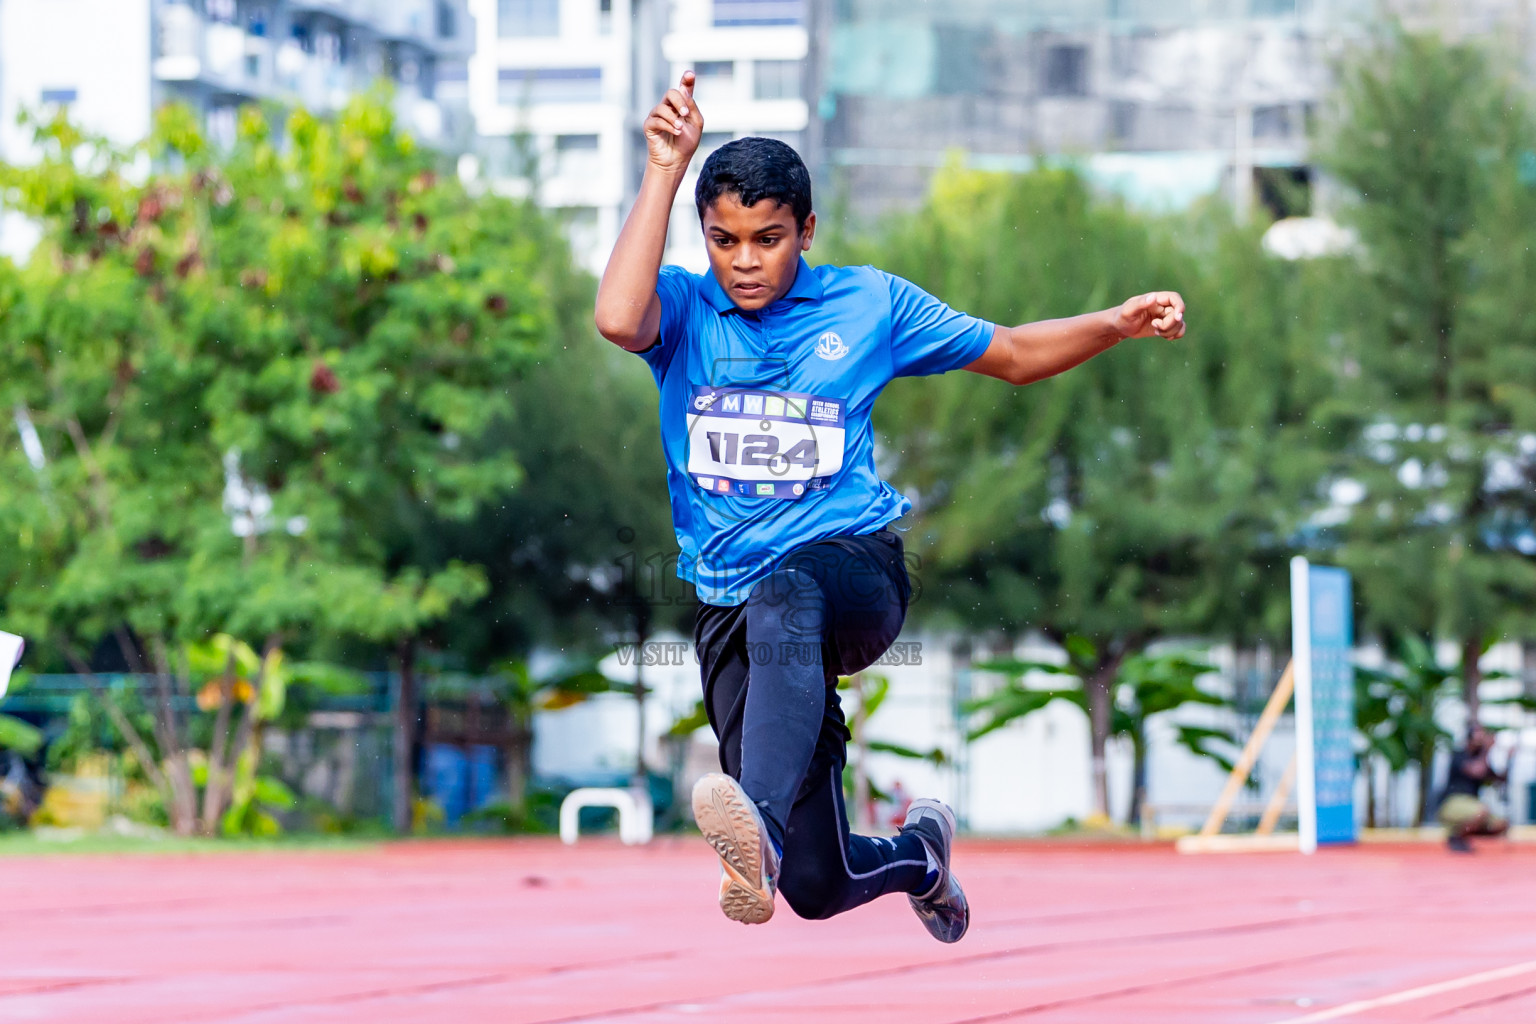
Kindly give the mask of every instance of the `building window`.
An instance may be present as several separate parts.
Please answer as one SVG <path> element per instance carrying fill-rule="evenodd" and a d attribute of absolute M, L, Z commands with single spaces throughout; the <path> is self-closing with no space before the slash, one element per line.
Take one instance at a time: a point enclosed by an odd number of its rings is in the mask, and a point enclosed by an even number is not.
<path fill-rule="evenodd" d="M 1110 104 L 1109 113 L 1111 139 L 1121 143 L 1129 143 L 1136 137 L 1137 109 L 1135 103 L 1124 101 L 1116 101 Z"/>
<path fill-rule="evenodd" d="M 503 38 L 526 37 L 550 37 L 559 35 L 559 12 L 560 0 L 498 0 L 498 35 Z"/>
<path fill-rule="evenodd" d="M 695 64 L 694 69 L 696 77 L 699 81 L 710 80 L 717 82 L 728 81 L 734 77 L 734 61 L 700 61 Z"/>
<path fill-rule="evenodd" d="M 468 69 L 466 64 L 439 62 L 434 69 L 432 87 L 432 96 L 440 102 L 455 103 L 466 101 L 468 94 Z"/>
<path fill-rule="evenodd" d="M 1088 54 L 1086 46 L 1072 45 L 1058 45 L 1045 48 L 1044 58 L 1043 93 L 1048 96 L 1086 96 L 1088 92 Z"/>
<path fill-rule="evenodd" d="M 761 60 L 754 64 L 754 95 L 757 100 L 801 99 L 801 61 Z"/>
<path fill-rule="evenodd" d="M 1292 134 L 1292 121 L 1290 108 L 1283 105 L 1254 107 L 1252 114 L 1252 135 L 1254 139 L 1277 140 L 1289 138 Z"/>
<path fill-rule="evenodd" d="M 453 6 L 443 0 L 438 0 L 436 7 L 436 33 L 439 38 L 446 39 L 454 38 L 457 34 L 457 13 Z"/>
<path fill-rule="evenodd" d="M 571 179 L 591 179 L 600 175 L 603 168 L 599 146 L 599 136 L 595 134 L 556 135 L 553 172 L 556 177 Z"/>
<path fill-rule="evenodd" d="M 75 102 L 78 98 L 78 92 L 76 88 L 70 87 L 68 88 L 46 88 L 41 91 L 40 99 L 44 105 L 65 105 Z"/>
<path fill-rule="evenodd" d="M 498 95 L 501 103 L 516 106 L 526 103 L 579 103 L 600 101 L 602 92 L 601 68 L 506 69 L 499 70 Z"/>
<path fill-rule="evenodd" d="M 805 0 L 714 0 L 713 24 L 718 27 L 749 26 L 799 25 L 805 22 Z"/>
<path fill-rule="evenodd" d="M 694 66 L 696 81 L 695 93 L 700 103 L 706 105 L 718 101 L 730 101 L 738 98 L 736 83 L 736 64 L 732 61 L 698 61 Z"/>

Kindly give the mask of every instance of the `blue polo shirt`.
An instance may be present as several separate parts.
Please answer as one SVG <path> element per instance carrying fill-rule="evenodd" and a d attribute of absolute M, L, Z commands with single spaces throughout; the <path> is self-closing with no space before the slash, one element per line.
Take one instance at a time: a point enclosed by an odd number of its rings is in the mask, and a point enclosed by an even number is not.
<path fill-rule="evenodd" d="M 873 533 L 909 511 L 912 504 L 877 474 L 871 412 L 878 394 L 893 378 L 941 373 L 968 365 L 986 352 L 995 325 L 955 311 L 911 283 L 871 267 L 811 267 L 802 259 L 789 293 L 757 313 L 738 310 L 711 274 L 694 275 L 675 265 L 661 268 L 657 289 L 662 311 L 659 340 L 642 354 L 659 385 L 661 433 L 675 530 L 681 553 L 677 574 L 695 584 L 701 601 L 734 606 L 792 549 L 830 537 Z"/>

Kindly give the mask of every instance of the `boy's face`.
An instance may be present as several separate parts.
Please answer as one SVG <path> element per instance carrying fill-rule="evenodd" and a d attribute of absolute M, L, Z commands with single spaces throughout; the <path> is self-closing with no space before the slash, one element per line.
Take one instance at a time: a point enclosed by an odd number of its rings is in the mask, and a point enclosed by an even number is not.
<path fill-rule="evenodd" d="M 724 194 L 704 210 L 703 229 L 711 266 L 717 281 L 738 308 L 747 311 L 759 310 L 783 297 L 793 285 L 801 252 L 810 250 L 815 228 L 815 213 L 809 214 L 803 229 L 797 227 L 792 209 L 771 199 L 763 200 L 751 207 L 743 206 L 735 194 Z"/>

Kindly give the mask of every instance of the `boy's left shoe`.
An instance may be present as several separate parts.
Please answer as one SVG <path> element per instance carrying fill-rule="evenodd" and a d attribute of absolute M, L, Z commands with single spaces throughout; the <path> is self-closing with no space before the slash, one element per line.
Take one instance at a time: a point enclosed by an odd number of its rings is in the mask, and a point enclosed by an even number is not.
<path fill-rule="evenodd" d="M 909 902 L 929 933 L 941 942 L 952 943 L 959 941 L 967 931 L 969 922 L 969 908 L 964 892 L 950 869 L 951 849 L 957 823 L 953 812 L 944 802 L 928 799 L 917 799 L 909 807 L 900 831 L 917 835 L 922 840 L 931 862 L 937 865 L 938 879 L 924 895 L 909 894 Z"/>
<path fill-rule="evenodd" d="M 722 873 L 719 901 L 722 911 L 728 918 L 747 924 L 765 923 L 772 917 L 780 859 L 756 806 L 735 779 L 720 773 L 709 773 L 698 780 L 692 792 L 692 804 L 696 822 L 704 837 L 720 857 Z"/>

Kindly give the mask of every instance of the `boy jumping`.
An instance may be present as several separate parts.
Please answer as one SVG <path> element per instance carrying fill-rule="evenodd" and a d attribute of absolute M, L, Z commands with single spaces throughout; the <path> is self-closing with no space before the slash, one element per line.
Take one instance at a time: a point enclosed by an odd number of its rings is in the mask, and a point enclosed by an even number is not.
<path fill-rule="evenodd" d="M 732 920 L 758 924 L 772 917 L 776 890 L 802 918 L 827 918 L 889 893 L 905 893 L 929 932 L 942 942 L 958 942 L 970 923 L 967 900 L 949 865 L 956 818 L 936 800 L 914 800 L 894 840 L 850 835 L 840 782 L 848 737 L 836 689 L 837 677 L 872 665 L 899 634 L 911 595 L 900 538 L 887 528 L 912 506 L 876 473 L 871 412 L 875 399 L 891 379 L 965 369 L 1022 385 L 1062 372 L 1130 337 L 1182 337 L 1184 302 L 1175 292 L 1147 293 L 1106 311 L 1006 328 L 958 312 L 906 281 L 869 267 L 810 267 L 799 254 L 810 249 L 816 226 L 808 170 L 793 149 L 775 140 L 748 137 L 725 144 L 707 157 L 694 192 L 712 271 L 700 277 L 662 263 L 671 208 L 705 123 L 693 97 L 692 71 L 646 117 L 648 160 L 639 194 L 617 241 L 597 294 L 596 325 L 604 337 L 648 362 L 659 388 L 661 431 L 682 576 L 694 584 L 700 599 L 695 630 L 705 702 L 724 771 L 701 778 L 692 795 L 696 821 L 722 861 L 721 909 Z"/>

